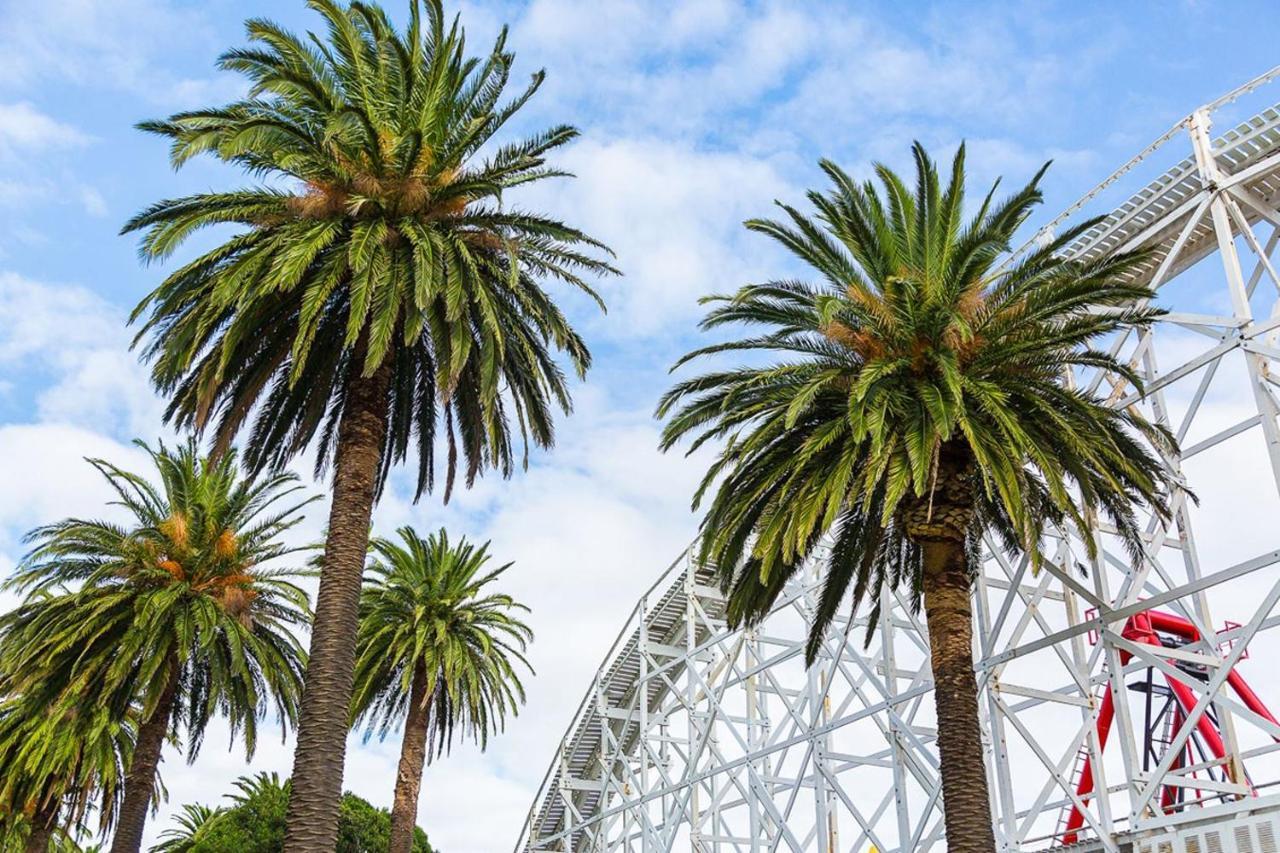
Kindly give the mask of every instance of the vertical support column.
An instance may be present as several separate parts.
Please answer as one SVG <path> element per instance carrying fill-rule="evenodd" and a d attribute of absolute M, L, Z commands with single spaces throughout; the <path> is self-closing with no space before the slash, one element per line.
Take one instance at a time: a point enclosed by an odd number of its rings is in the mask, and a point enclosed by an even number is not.
<path fill-rule="evenodd" d="M 1213 194 L 1210 204 L 1210 213 L 1229 290 L 1235 318 L 1245 323 L 1253 320 L 1248 291 L 1238 256 L 1229 212 L 1219 186 L 1223 176 L 1213 152 L 1210 134 L 1210 120 L 1206 111 L 1198 110 L 1191 118 L 1192 143 L 1202 180 Z M 1250 385 L 1258 411 L 1276 486 L 1280 491 L 1280 431 L 1274 399 L 1266 387 L 1268 366 L 1263 356 L 1245 350 L 1244 355 L 1249 374 Z M 1227 708 L 1219 708 L 1219 722 L 1227 752 L 1229 777 L 1237 782 L 1246 778 L 1233 719 Z M 1207 631 L 1212 629 L 1206 597 L 1202 594 L 1195 597 L 1197 611 Z M 1194 563 L 1188 563 L 1188 570 L 1194 570 Z"/>
<path fill-rule="evenodd" d="M 905 707 L 898 702 L 890 706 L 891 713 L 888 717 L 888 727 L 893 757 L 892 773 L 899 848 L 904 849 L 912 836 L 906 782 L 906 770 L 907 756 L 902 744 L 902 735 L 899 721 Z M 899 684 L 892 619 L 893 609 L 892 593 L 887 586 L 882 588 L 880 596 L 880 659 L 887 696 L 896 697 L 899 691 Z"/>
<path fill-rule="evenodd" d="M 1012 851 L 1017 831 L 1017 806 L 1013 791 L 1004 723 L 998 707 L 996 685 L 993 679 L 989 679 L 984 694 L 991 740 L 988 767 L 989 789 L 995 792 L 993 806 L 997 840 L 1001 853 Z M 978 571 L 976 598 L 976 639 L 979 650 L 987 648 L 993 643 L 990 634 L 992 630 L 988 584 L 985 569 Z M 886 623 L 884 643 L 890 644 L 891 629 Z M 895 763 L 895 789 L 900 771 Z M 1012 586 L 1007 595 L 1016 596 L 1017 592 Z M 882 619 L 888 619 L 883 613 L 887 608 L 882 605 Z M 1013 578 L 1016 585 L 1018 576 Z"/>
<path fill-rule="evenodd" d="M 640 790 L 635 793 L 640 801 L 650 790 L 649 768 L 652 745 L 650 737 L 649 703 L 648 699 L 650 678 L 648 648 L 648 604 L 647 596 L 641 600 L 638 609 L 639 625 L 637 631 L 639 666 L 636 703 L 638 712 L 639 728 L 638 746 L 640 761 L 638 772 Z M 652 836 L 649 814 L 650 806 L 646 800 L 639 805 L 640 816 L 641 850 L 646 850 L 657 841 Z"/>
<path fill-rule="evenodd" d="M 1086 687 L 1088 707 L 1081 710 L 1081 722 L 1086 728 L 1084 745 L 1093 780 L 1093 794 L 1092 801 L 1097 812 L 1099 825 L 1108 833 L 1115 832 L 1103 758 L 1102 747 L 1097 728 L 1099 709 L 1099 691 L 1091 689 L 1090 655 L 1086 654 L 1083 635 L 1076 634 L 1070 641 L 1071 660 L 1075 669 L 1075 680 Z M 1063 583 L 1064 606 L 1068 625 L 1078 625 L 1081 621 L 1078 597 L 1072 588 Z M 1064 543 L 1060 553 L 1065 572 L 1071 568 L 1067 561 L 1070 557 L 1070 548 Z M 1073 785 L 1076 780 L 1069 777 L 1068 782 Z"/>
<path fill-rule="evenodd" d="M 573 791 L 568 782 L 571 776 L 571 771 L 564 743 L 562 743 L 560 749 L 560 795 L 564 801 L 563 824 L 565 830 L 570 830 L 576 822 L 574 814 Z M 572 831 L 566 831 L 564 837 L 564 847 L 565 853 L 573 853 L 574 840 Z"/>
<path fill-rule="evenodd" d="M 721 833 L 719 804 L 720 794 L 720 774 L 713 774 L 707 779 L 708 794 L 710 801 L 710 811 L 703 818 L 710 830 L 711 841 L 709 846 L 704 835 L 701 850 L 707 853 L 719 853 L 720 849 L 718 837 Z M 718 733 L 713 723 L 709 722 L 710 728 L 708 738 L 708 747 L 712 755 L 716 755 L 719 745 Z"/>
<path fill-rule="evenodd" d="M 758 634 L 755 629 L 749 629 L 745 636 L 743 659 L 748 674 L 746 678 L 745 691 L 748 747 L 753 754 L 759 751 L 765 744 L 761 734 L 758 682 L 758 676 L 753 672 L 760 663 Z M 759 806 L 755 796 L 748 798 L 748 826 L 751 853 L 760 853 L 764 835 Z M 753 756 L 749 761 L 748 778 L 756 774 L 758 760 Z M 767 774 L 760 774 L 766 781 L 762 781 L 762 785 L 767 784 Z"/>
<path fill-rule="evenodd" d="M 689 817 L 690 846 L 692 853 L 705 853 L 700 837 L 702 820 L 700 805 L 701 784 L 694 780 L 700 735 L 699 724 L 702 715 L 697 710 L 697 680 L 688 673 L 695 665 L 694 656 L 697 644 L 696 631 L 695 573 L 691 562 L 684 575 L 685 621 L 685 655 L 687 671 L 685 675 L 685 699 L 687 722 L 686 756 L 690 764 L 686 769 L 686 774 L 690 780 Z M 712 723 L 707 720 L 703 725 L 708 726 Z"/>
<path fill-rule="evenodd" d="M 812 767 L 811 778 L 814 796 L 816 848 L 819 853 L 833 853 L 834 825 L 827 780 L 829 771 L 827 754 L 829 750 L 829 734 L 823 734 L 812 738 Z M 829 668 L 825 663 L 830 656 L 824 643 L 813 665 L 807 670 L 806 679 L 809 718 L 811 728 L 821 727 L 829 718 L 825 690 Z M 804 599 L 806 613 L 812 615 L 816 610 L 812 585 L 805 590 Z"/>
<path fill-rule="evenodd" d="M 679 805 L 678 793 L 673 793 L 662 795 L 661 802 L 660 826 L 667 831 L 678 820 L 675 810 Z M 659 735 L 660 741 L 659 758 L 665 771 L 669 774 L 671 767 L 670 747 L 671 737 L 671 728 L 665 716 L 659 723 Z M 664 850 L 656 828 L 653 832 L 654 841 L 651 850 Z"/>
<path fill-rule="evenodd" d="M 1123 671 L 1119 650 L 1104 631 L 1099 634 L 1109 683 L 1114 699 L 1114 716 L 1110 740 L 1118 744 L 1124 768 L 1130 805 L 1129 812 L 1130 822 L 1136 822 L 1142 782 L 1134 740 L 1134 736 Z M 1110 602 L 1116 606 L 1110 590 L 1106 566 L 1101 557 L 1102 542 L 1095 540 L 1096 554 L 1090 561 L 1089 573 L 1093 580 L 1095 594 L 1099 601 Z M 1095 786 L 1098 796 L 1103 796 L 1103 777 L 1095 777 L 1098 781 Z M 1117 631 L 1123 629 L 1123 619 L 1104 626 Z M 1131 575 L 1139 571 L 1140 567 L 1129 567 Z M 1099 748 L 1097 765 L 1101 766 L 1101 752 Z M 1096 515 L 1090 519 L 1096 526 Z"/>
<path fill-rule="evenodd" d="M 1214 156 L 1209 132 L 1210 120 L 1207 112 L 1200 110 L 1192 115 L 1190 125 L 1193 146 L 1202 180 L 1213 194 L 1210 206 L 1210 213 L 1228 286 L 1235 319 L 1248 323 L 1253 320 L 1249 297 L 1237 251 L 1229 212 L 1219 187 L 1223 175 Z M 1277 423 L 1278 414 L 1274 400 L 1265 386 L 1269 369 L 1264 358 L 1256 353 L 1246 351 L 1244 355 L 1248 369 L 1251 389 L 1259 414 L 1275 483 L 1280 492 L 1280 427 Z"/>
<path fill-rule="evenodd" d="M 838 853 L 840 847 L 838 817 L 838 796 L 833 788 L 827 788 L 827 806 L 826 804 L 828 850 L 832 853 Z M 822 707 L 821 724 L 825 726 L 832 721 L 830 690 L 830 681 L 838 675 L 836 662 L 832 660 L 822 681 Z M 831 732 L 822 735 L 822 747 L 824 754 L 824 764 L 826 761 L 826 753 L 830 752 Z M 829 763 L 827 772 L 831 771 Z"/>

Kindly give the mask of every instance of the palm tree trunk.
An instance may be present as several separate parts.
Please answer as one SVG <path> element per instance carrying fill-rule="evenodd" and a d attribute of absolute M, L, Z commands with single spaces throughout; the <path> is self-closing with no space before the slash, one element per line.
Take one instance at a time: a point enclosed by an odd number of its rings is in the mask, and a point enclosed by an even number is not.
<path fill-rule="evenodd" d="M 138 853 L 141 848 L 145 823 L 150 809 L 155 780 L 163 746 L 169 730 L 173 708 L 179 685 L 179 661 L 173 654 L 168 665 L 168 680 L 152 713 L 139 727 L 131 763 L 125 782 L 125 792 L 110 853 Z"/>
<path fill-rule="evenodd" d="M 52 827 L 48 826 L 33 826 L 29 833 L 24 847 L 25 853 L 49 853 L 49 847 L 52 836 Z"/>
<path fill-rule="evenodd" d="M 31 827 L 26 840 L 24 849 L 25 853 L 48 853 L 58 812 L 58 803 L 55 801 L 40 808 L 31 818 Z"/>
<path fill-rule="evenodd" d="M 972 640 L 971 584 L 963 540 L 932 539 L 921 542 L 924 566 L 923 590 L 929 637 L 937 720 L 947 848 L 950 853 L 991 853 L 996 849 L 979 722 L 978 695 L 974 667 Z"/>
<path fill-rule="evenodd" d="M 392 368 L 389 359 L 370 377 L 361 377 L 358 371 L 363 361 L 363 342 L 358 342 L 352 357 L 353 369 L 338 433 L 334 464 L 333 493 L 304 689 L 286 825 L 285 853 L 333 853 L 336 847 L 351 698 L 360 591 L 388 419 L 388 397 Z"/>
<path fill-rule="evenodd" d="M 422 777 L 426 758 L 431 699 L 425 692 L 426 674 L 420 665 L 415 672 L 410 695 L 410 703 L 405 725 L 391 815 L 388 853 L 411 853 Z"/>

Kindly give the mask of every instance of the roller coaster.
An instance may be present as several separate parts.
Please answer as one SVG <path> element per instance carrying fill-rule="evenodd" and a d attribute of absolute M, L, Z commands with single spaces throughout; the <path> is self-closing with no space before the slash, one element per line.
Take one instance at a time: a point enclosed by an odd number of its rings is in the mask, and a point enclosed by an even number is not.
<path fill-rule="evenodd" d="M 1059 530 L 1042 542 L 1042 570 L 992 547 L 985 552 L 974 595 L 975 655 L 994 826 L 1000 851 L 1068 850 L 1149 853 L 1280 853 L 1280 725 L 1267 704 L 1280 702 L 1280 508 L 1280 273 L 1273 255 L 1280 238 L 1280 104 L 1253 110 L 1274 100 L 1279 67 L 1191 113 L 1037 233 L 1029 246 L 1081 216 L 1112 211 L 1067 250 L 1081 260 L 1144 246 L 1151 254 L 1135 275 L 1157 287 L 1168 314 L 1155 327 L 1118 336 L 1108 345 L 1145 379 L 1141 395 L 1121 376 L 1084 372 L 1063 378 L 1171 428 L 1183 448 L 1163 461 L 1179 476 L 1171 523 L 1149 518 L 1142 560 L 1133 560 L 1104 528 L 1093 559 L 1075 530 Z M 863 611 L 836 620 L 812 669 L 803 667 L 804 630 L 820 589 L 821 559 L 787 589 L 773 613 L 750 631 L 728 629 L 715 577 L 682 557 L 637 602 L 553 754 L 515 848 L 516 853 L 813 852 L 945 851 L 927 631 L 903 598 L 886 589 L 875 625 Z"/>

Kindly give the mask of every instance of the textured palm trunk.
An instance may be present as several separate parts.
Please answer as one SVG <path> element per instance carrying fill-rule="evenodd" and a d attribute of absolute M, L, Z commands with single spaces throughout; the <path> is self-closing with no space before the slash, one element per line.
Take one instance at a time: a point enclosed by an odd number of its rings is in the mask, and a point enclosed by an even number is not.
<path fill-rule="evenodd" d="M 145 824 L 151 804 L 156 775 L 165 739 L 168 734 L 173 709 L 179 685 L 179 665 L 177 657 L 172 656 L 168 668 L 168 681 L 150 717 L 139 727 L 129 771 L 126 777 L 124 794 L 110 853 L 138 853 L 141 848 Z"/>
<path fill-rule="evenodd" d="M 333 853 L 336 847 L 353 677 L 359 598 L 388 418 L 388 397 L 392 363 L 388 360 L 370 378 L 353 371 L 339 428 L 333 479 L 333 493 L 303 696 L 287 817 L 285 853 Z M 363 347 L 357 345 L 353 364 L 361 364 Z"/>
<path fill-rule="evenodd" d="M 32 817 L 31 828 L 25 843 L 24 849 L 25 853 L 48 853 L 57 817 L 57 801 L 43 807 Z"/>
<path fill-rule="evenodd" d="M 428 729 L 431 699 L 425 692 L 426 675 L 420 666 L 415 673 L 411 689 L 410 703 L 405 725 L 391 815 L 388 853 L 411 853 L 420 791 L 428 744 Z"/>
<path fill-rule="evenodd" d="M 992 853 L 995 849 L 993 827 L 979 722 L 978 695 L 973 660 L 970 576 L 963 542 L 941 539 L 922 542 L 924 565 L 923 592 L 930 641 L 947 845 L 949 853 Z"/>
<path fill-rule="evenodd" d="M 47 826 L 42 827 L 34 827 L 29 834 L 24 849 L 26 853 L 49 853 L 49 847 L 52 836 L 52 828 Z"/>
<path fill-rule="evenodd" d="M 974 520 L 973 455 L 963 442 L 946 442 L 939 450 L 932 493 L 905 506 L 903 519 L 908 537 L 921 547 L 923 567 L 922 588 L 930 643 L 947 848 L 950 853 L 991 853 L 996 849 L 980 728 L 972 642 L 971 575 L 965 546 Z"/>

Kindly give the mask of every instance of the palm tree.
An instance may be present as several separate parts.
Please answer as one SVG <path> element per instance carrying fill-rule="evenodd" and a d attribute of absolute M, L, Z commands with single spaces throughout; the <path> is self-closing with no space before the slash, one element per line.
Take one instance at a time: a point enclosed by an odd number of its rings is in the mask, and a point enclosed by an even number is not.
<path fill-rule="evenodd" d="M 27 539 L 33 545 L 7 586 L 27 594 L 25 602 L 0 620 L 0 661 L 13 692 L 38 705 L 66 701 L 108 710 L 117 721 L 136 713 L 139 721 L 112 847 L 113 853 L 138 852 L 165 739 L 185 731 L 188 758 L 197 756 L 208 721 L 217 713 L 225 716 L 251 756 L 256 744 L 258 719 L 272 706 L 284 726 L 294 721 L 301 691 L 305 654 L 292 631 L 309 620 L 306 593 L 287 579 L 296 572 L 266 565 L 299 549 L 283 544 L 281 537 L 302 519 L 296 475 L 282 473 L 259 478 L 238 475 L 234 450 L 215 459 L 200 456 L 193 441 L 173 451 L 162 445 L 155 451 L 138 442 L 150 456 L 160 477 L 157 485 L 102 460 L 90 460 L 112 487 L 129 523 L 71 518 L 34 530 Z"/>
<path fill-rule="evenodd" d="M 507 713 L 516 713 L 525 696 L 516 665 L 529 667 L 523 653 L 533 634 L 513 613 L 528 610 L 509 596 L 486 591 L 512 564 L 487 571 L 489 542 L 476 548 L 464 538 L 453 544 L 444 529 L 423 539 L 407 525 L 398 531 L 402 544 L 379 538 L 371 544 L 375 557 L 361 600 L 352 716 L 383 736 L 404 720 L 404 732 L 392 808 L 389 853 L 411 853 L 424 763 L 432 753 L 442 755 L 458 732 L 476 738 L 483 748 L 491 732 L 502 727 Z"/>
<path fill-rule="evenodd" d="M 223 809 L 196 803 L 183 805 L 180 813 L 172 818 L 177 825 L 164 831 L 160 837 L 160 843 L 150 848 L 150 853 L 190 853 L 206 840 L 214 819 L 223 814 Z"/>
<path fill-rule="evenodd" d="M 140 125 L 171 140 L 175 167 L 205 152 L 270 181 L 257 187 L 161 201 L 129 221 L 124 230 L 145 232 L 141 253 L 152 260 L 165 257 L 198 229 L 232 222 L 241 231 L 170 274 L 135 310 L 156 386 L 171 398 L 167 417 L 182 428 L 212 429 L 216 448 L 226 447 L 251 421 L 245 459 L 252 470 L 276 467 L 315 444 L 318 476 L 333 466 L 333 495 L 293 777 L 288 850 L 312 853 L 334 849 L 361 580 L 373 506 L 393 464 L 417 456 L 417 498 L 434 487 L 438 466 L 444 470 L 446 501 L 460 464 L 468 485 L 487 468 L 508 476 L 533 446 L 552 446 L 554 409 L 569 413 L 571 395 L 556 352 L 582 377 L 590 364 L 588 349 L 542 285 L 551 280 L 581 290 L 599 301 L 585 277 L 612 273 L 603 244 L 553 218 L 508 206 L 506 196 L 514 188 L 564 174 L 547 164 L 548 155 L 578 134 L 564 125 L 500 146 L 494 137 L 539 88 L 543 74 L 508 102 L 501 99 L 513 62 L 504 31 L 487 58 L 467 58 L 459 22 L 447 23 L 439 0 L 410 0 L 408 29 L 397 31 L 375 4 L 310 0 L 326 24 L 325 35 L 302 39 L 265 20 L 250 20 L 246 28 L 256 46 L 226 52 L 220 66 L 246 75 L 253 85 L 246 100 Z"/>
<path fill-rule="evenodd" d="M 698 560 L 719 568 L 735 624 L 759 619 L 770 610 L 784 584 L 826 540 L 830 547 L 824 587 L 812 621 L 806 656 L 811 664 L 844 597 L 876 603 L 886 583 L 924 606 L 929 630 L 948 847 L 954 853 L 995 850 L 980 735 L 972 645 L 971 588 L 981 536 L 992 531 L 1008 548 L 1028 551 L 1039 568 L 1038 544 L 1045 529 L 1073 525 L 1092 551 L 1101 512 L 1137 559 L 1142 547 L 1136 506 L 1144 504 L 1166 517 L 1171 476 L 1147 446 L 1170 449 L 1174 439 L 1132 409 L 1112 409 L 1093 394 L 1060 381 L 1071 368 L 1109 372 L 1140 389 L 1134 370 L 1094 346 L 1102 337 L 1155 320 L 1151 291 L 1129 276 L 1140 255 L 1120 254 L 1088 263 L 1065 260 L 1061 250 L 1094 222 L 1083 223 L 1036 250 L 1000 265 L 1015 232 L 1041 200 L 1040 174 L 1005 202 L 993 204 L 994 187 L 966 223 L 964 213 L 964 147 L 959 148 L 946 187 L 920 144 L 915 145 L 916 191 L 888 168 L 876 166 L 879 181 L 859 185 L 833 163 L 821 163 L 834 189 L 808 193 L 816 218 L 782 204 L 788 221 L 752 220 L 746 227 L 772 237 L 821 274 L 820 284 L 780 281 L 744 287 L 731 297 L 713 297 L 704 329 L 742 322 L 760 333 L 698 349 L 680 362 L 724 352 L 774 352 L 777 363 L 723 369 L 677 383 L 660 401 L 659 416 L 669 416 L 661 444 L 667 450 L 684 437 L 723 443 L 694 500 L 715 491 L 704 518 Z"/>
<path fill-rule="evenodd" d="M 51 706 L 16 698 L 0 703 L 0 850 L 22 849 L 29 853 L 48 853 L 60 829 L 81 828 L 90 809 L 98 810 L 100 829 L 109 830 L 119 805 L 134 740 L 133 719 L 119 720 L 105 708 L 66 699 Z"/>

